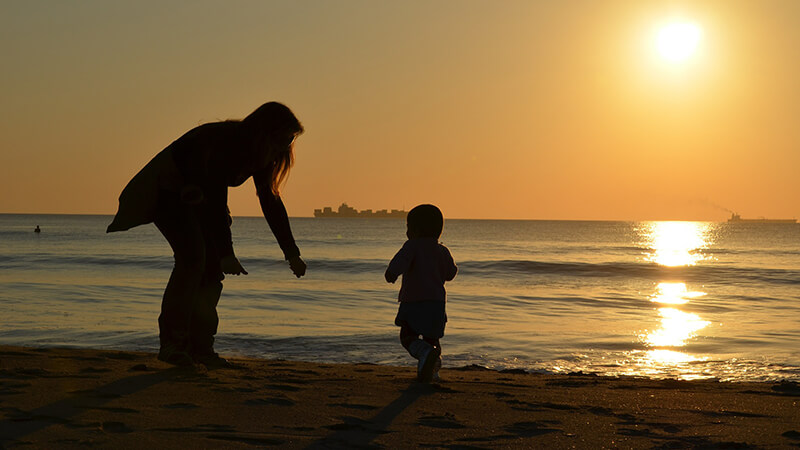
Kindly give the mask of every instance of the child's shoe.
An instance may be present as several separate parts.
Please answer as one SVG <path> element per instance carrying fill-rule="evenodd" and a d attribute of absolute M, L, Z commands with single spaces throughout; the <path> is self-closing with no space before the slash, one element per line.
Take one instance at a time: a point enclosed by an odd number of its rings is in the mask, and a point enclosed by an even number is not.
<path fill-rule="evenodd" d="M 417 376 L 418 381 L 425 383 L 430 382 L 432 379 L 435 364 L 438 359 L 437 353 L 431 345 L 426 342 L 418 339 L 409 346 L 410 353 L 416 358 L 418 359 Z"/>
<path fill-rule="evenodd" d="M 435 369 L 436 362 L 438 361 L 438 356 L 433 348 L 429 348 L 420 359 L 418 365 L 418 381 L 424 383 L 428 383 L 432 381 Z"/>

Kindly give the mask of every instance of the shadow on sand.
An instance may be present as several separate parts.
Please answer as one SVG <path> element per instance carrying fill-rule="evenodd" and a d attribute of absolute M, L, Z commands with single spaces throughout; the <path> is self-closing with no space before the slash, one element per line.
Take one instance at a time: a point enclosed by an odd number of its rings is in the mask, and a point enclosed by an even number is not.
<path fill-rule="evenodd" d="M 373 417 L 367 420 L 354 417 L 342 417 L 342 423 L 332 425 L 327 427 L 335 432 L 312 444 L 307 448 L 362 448 L 369 447 L 371 442 L 379 436 L 390 432 L 389 427 L 396 418 L 421 397 L 434 394 L 441 388 L 437 385 L 413 382 L 394 400 L 386 406 Z"/>

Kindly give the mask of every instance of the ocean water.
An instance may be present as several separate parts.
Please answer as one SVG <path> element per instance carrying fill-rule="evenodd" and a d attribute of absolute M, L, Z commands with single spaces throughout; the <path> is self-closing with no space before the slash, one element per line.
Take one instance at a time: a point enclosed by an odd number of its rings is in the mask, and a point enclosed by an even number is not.
<path fill-rule="evenodd" d="M 800 380 L 800 224 L 737 224 L 702 222 L 610 222 L 447 220 L 441 241 L 449 247 L 460 269 L 457 278 L 447 284 L 449 322 L 442 343 L 446 368 L 469 365 L 550 373 L 588 372 L 597 374 L 689 379 L 712 378 L 727 381 Z M 216 349 L 224 355 L 329 362 L 360 362 L 411 366 L 413 362 L 399 344 L 393 321 L 399 284 L 386 284 L 382 272 L 405 238 L 404 220 L 291 218 L 295 236 L 309 268 L 305 278 L 294 278 L 263 218 L 236 218 L 233 225 L 234 245 L 249 276 L 228 276 L 219 309 L 221 319 Z M 157 324 L 161 296 L 172 266 L 171 249 L 152 224 L 113 234 L 104 233 L 111 216 L 0 215 L 0 345 L 56 346 L 158 351 Z"/>

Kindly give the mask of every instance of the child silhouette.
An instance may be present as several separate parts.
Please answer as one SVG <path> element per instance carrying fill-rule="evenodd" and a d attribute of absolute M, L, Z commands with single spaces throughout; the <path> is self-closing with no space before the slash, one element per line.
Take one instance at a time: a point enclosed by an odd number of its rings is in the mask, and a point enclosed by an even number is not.
<path fill-rule="evenodd" d="M 441 365 L 441 349 L 440 340 L 443 336 L 447 319 L 445 310 L 446 294 L 444 283 L 453 279 L 458 270 L 448 249 L 437 241 L 443 230 L 443 215 L 435 205 L 423 204 L 413 208 L 407 215 L 407 240 L 390 262 L 385 274 L 386 281 L 393 284 L 401 274 L 403 278 L 398 298 L 400 305 L 395 321 L 396 325 L 400 327 L 400 342 L 412 356 L 418 360 L 417 377 L 420 382 L 429 382 L 438 376 L 438 369 Z"/>

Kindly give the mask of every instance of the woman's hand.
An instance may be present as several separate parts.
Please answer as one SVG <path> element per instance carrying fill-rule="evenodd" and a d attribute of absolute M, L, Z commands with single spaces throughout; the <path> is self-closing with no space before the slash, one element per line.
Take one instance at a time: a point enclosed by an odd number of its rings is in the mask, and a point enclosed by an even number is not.
<path fill-rule="evenodd" d="M 296 277 L 299 278 L 305 275 L 307 266 L 305 262 L 298 255 L 289 259 L 290 268 Z"/>
<path fill-rule="evenodd" d="M 248 273 L 243 267 L 235 255 L 231 254 L 226 256 L 221 259 L 220 264 L 221 269 L 224 274 L 238 275 L 242 274 L 247 275 Z"/>

